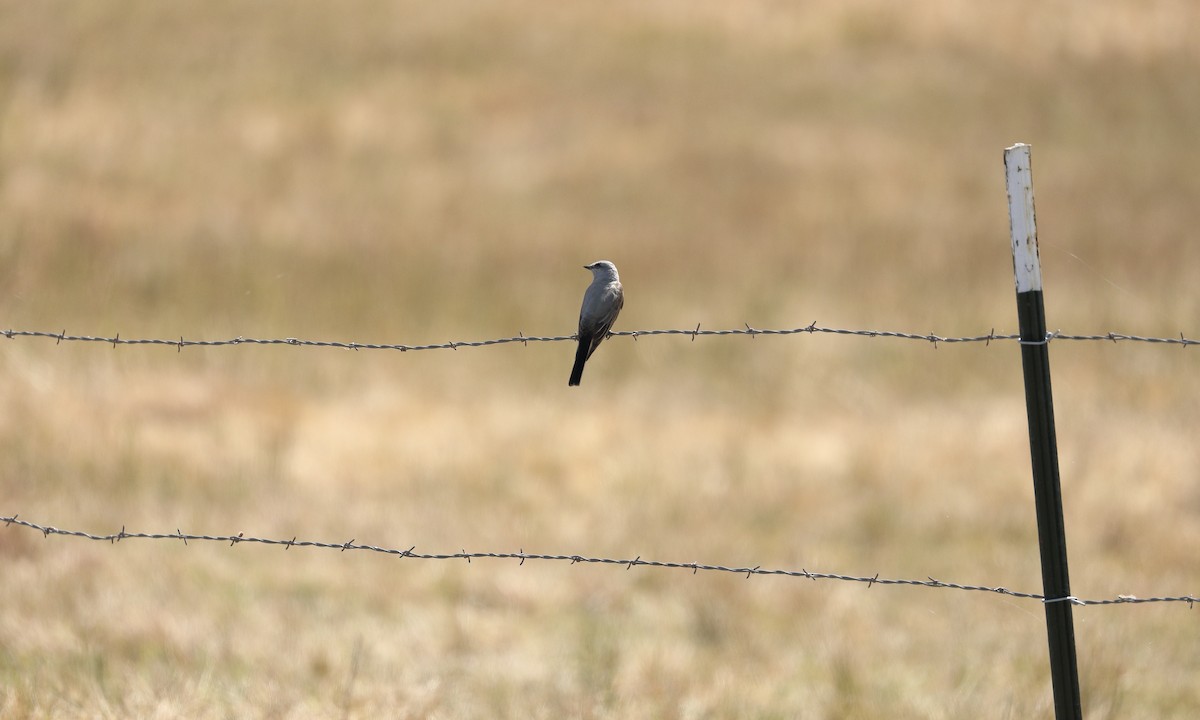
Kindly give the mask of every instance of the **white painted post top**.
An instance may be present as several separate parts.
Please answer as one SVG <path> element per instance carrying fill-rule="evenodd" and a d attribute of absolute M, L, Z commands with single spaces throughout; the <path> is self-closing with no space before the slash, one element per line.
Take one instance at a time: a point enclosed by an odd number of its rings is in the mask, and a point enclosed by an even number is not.
<path fill-rule="evenodd" d="M 1042 283 L 1036 231 L 1031 163 L 1031 145 L 1019 143 L 1005 149 L 1004 156 L 1005 162 L 1016 292 L 1020 293 L 1042 289 Z"/>

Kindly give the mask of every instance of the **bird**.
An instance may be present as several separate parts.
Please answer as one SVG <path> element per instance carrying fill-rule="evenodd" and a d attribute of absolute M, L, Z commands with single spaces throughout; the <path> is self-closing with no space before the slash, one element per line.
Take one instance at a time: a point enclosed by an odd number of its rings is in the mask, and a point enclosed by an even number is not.
<path fill-rule="evenodd" d="M 579 386 L 585 364 L 599 345 L 608 335 L 614 322 L 624 305 L 623 291 L 616 266 L 611 261 L 601 260 L 582 267 L 592 272 L 593 280 L 584 295 L 579 318 L 578 333 L 578 345 L 574 364 L 569 381 L 569 386 Z"/>

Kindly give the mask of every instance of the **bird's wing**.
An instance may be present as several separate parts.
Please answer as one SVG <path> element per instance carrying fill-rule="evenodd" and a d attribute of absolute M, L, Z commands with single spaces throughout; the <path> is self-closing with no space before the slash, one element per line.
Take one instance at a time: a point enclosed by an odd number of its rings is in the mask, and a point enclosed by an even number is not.
<path fill-rule="evenodd" d="M 624 301 L 622 288 L 618 283 L 604 288 L 597 304 L 602 313 L 592 318 L 588 318 L 592 321 L 585 323 L 589 326 L 584 328 L 585 320 L 581 316 L 581 335 L 585 333 L 590 334 L 588 356 L 589 358 L 598 346 L 607 336 L 612 326 L 623 307 Z"/>

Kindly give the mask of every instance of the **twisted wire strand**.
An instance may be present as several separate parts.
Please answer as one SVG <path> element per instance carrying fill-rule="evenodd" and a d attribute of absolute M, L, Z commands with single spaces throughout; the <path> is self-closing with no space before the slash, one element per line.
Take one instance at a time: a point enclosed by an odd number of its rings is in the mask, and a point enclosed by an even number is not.
<path fill-rule="evenodd" d="M 191 541 L 228 543 L 232 546 L 244 543 L 284 546 L 286 551 L 294 547 L 306 547 L 341 551 L 364 551 L 419 560 L 465 560 L 469 563 L 475 559 L 519 560 L 521 566 L 527 561 L 546 561 L 623 566 L 628 570 L 637 567 L 690 570 L 695 574 L 701 571 L 730 573 L 746 576 L 770 576 L 863 583 L 869 588 L 875 585 L 902 585 L 993 593 L 1021 599 L 1038 600 L 1044 603 L 1068 602 L 1078 606 L 1183 602 L 1192 608 L 1199 598 L 1190 595 L 1145 597 L 1122 595 L 1109 599 L 1085 599 L 1072 596 L 1047 599 L 1041 594 L 1017 591 L 1008 588 L 947 582 L 929 577 L 923 580 L 915 579 L 883 578 L 877 573 L 873 576 L 858 576 L 834 573 L 765 568 L 760 565 L 737 567 L 695 562 L 678 562 L 644 559 L 640 556 L 630 559 L 558 554 L 494 551 L 442 553 L 420 553 L 412 546 L 407 549 L 391 548 L 358 543 L 353 539 L 341 543 L 297 539 L 273 539 L 244 535 L 212 535 L 184 533 L 177 529 L 175 533 L 130 532 L 123 526 L 119 532 L 99 535 L 77 530 L 64 529 L 23 520 L 15 515 L 0 517 L 0 522 L 39 531 L 47 538 L 52 535 L 72 537 L 114 544 L 126 539 L 166 540 L 181 541 L 186 545 Z"/>
<path fill-rule="evenodd" d="M 925 341 L 936 346 L 941 343 L 952 344 L 1015 341 L 1023 345 L 1044 345 L 1056 340 L 1094 342 L 1133 342 L 1181 346 L 1200 345 L 1200 340 L 1188 338 L 1181 332 L 1179 337 L 1158 337 L 1112 332 L 1093 334 L 1071 334 L 1058 331 L 1050 332 L 1041 340 L 1021 340 L 1019 334 L 997 334 L 993 328 L 989 333 L 969 336 L 941 336 L 934 333 L 914 333 L 897 331 L 822 327 L 814 322 L 804 327 L 780 329 L 763 329 L 750 327 L 712 330 L 702 329 L 699 324 L 693 329 L 655 329 L 611 332 L 610 336 L 639 338 L 650 336 L 670 335 L 689 336 L 693 341 L 698 337 L 747 335 L 752 337 L 809 334 L 829 334 L 847 336 Z M 8 329 L 0 332 L 9 339 L 24 338 L 54 339 L 57 345 L 66 342 L 109 344 L 113 347 L 125 345 L 149 345 L 173 347 L 180 351 L 185 347 L 214 347 L 248 345 L 278 345 L 298 347 L 317 347 L 356 350 L 389 350 L 401 352 L 483 347 L 517 343 L 521 344 L 576 341 L 577 335 L 528 336 L 521 332 L 516 336 L 470 341 L 453 341 L 425 344 L 368 343 L 284 338 L 250 338 L 241 336 L 229 339 L 201 340 L 150 338 L 122 338 L 119 333 L 111 337 L 91 335 L 68 335 L 65 330 L 59 332 Z"/>

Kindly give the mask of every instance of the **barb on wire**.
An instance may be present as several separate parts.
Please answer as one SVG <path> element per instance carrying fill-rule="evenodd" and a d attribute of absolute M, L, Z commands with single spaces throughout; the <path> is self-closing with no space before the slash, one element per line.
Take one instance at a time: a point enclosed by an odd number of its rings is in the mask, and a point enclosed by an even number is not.
<path fill-rule="evenodd" d="M 1043 340 L 1022 341 L 1018 334 L 996 334 L 994 328 L 989 333 L 971 336 L 942 336 L 932 333 L 914 333 L 880 330 L 846 329 L 819 326 L 815 322 L 803 327 L 780 329 L 753 328 L 747 323 L 744 328 L 713 330 L 701 329 L 699 323 L 694 329 L 657 329 L 610 332 L 610 336 L 627 336 L 636 339 L 643 336 L 668 335 L 689 336 L 693 342 L 697 337 L 747 335 L 753 338 L 759 335 L 831 334 L 847 336 L 925 341 L 937 347 L 938 343 L 970 343 L 981 342 L 988 346 L 995 341 L 1015 341 L 1023 345 L 1043 345 L 1053 340 L 1114 342 L 1125 341 L 1182 346 L 1200 345 L 1200 340 L 1187 338 L 1181 331 L 1179 337 L 1155 337 L 1111 332 L 1086 335 L 1050 331 Z M 527 336 L 522 332 L 515 336 L 472 341 L 452 341 L 428 344 L 397 344 L 310 340 L 295 338 L 251 338 L 240 336 L 235 338 L 212 340 L 187 340 L 181 335 L 178 339 L 120 338 L 120 332 L 111 337 L 88 335 L 67 335 L 65 329 L 58 332 L 8 329 L 0 332 L 9 339 L 24 337 L 54 339 L 56 344 L 70 342 L 110 344 L 114 348 L 124 345 L 154 345 L 174 347 L 179 352 L 185 347 L 214 347 L 244 345 L 281 345 L 299 347 L 322 347 L 355 350 L 390 350 L 402 352 L 443 349 L 456 350 L 463 347 L 481 347 L 517 343 L 527 346 L 532 342 L 564 342 L 577 340 L 577 335 Z"/>
<path fill-rule="evenodd" d="M 1016 591 L 1007 588 L 946 582 L 930 577 L 924 580 L 884 578 L 877 573 L 872 576 L 860 576 L 799 570 L 771 569 L 760 566 L 732 567 L 706 563 L 647 560 L 638 555 L 631 559 L 621 559 L 560 554 L 526 553 L 523 548 L 515 552 L 487 552 L 417 553 L 414 545 L 405 550 L 356 543 L 354 539 L 344 542 L 331 542 L 291 539 L 286 540 L 254 537 L 240 532 L 235 535 L 184 534 L 177 529 L 174 533 L 128 532 L 123 525 L 119 533 L 98 535 L 82 531 L 57 528 L 20 519 L 17 514 L 0 517 L 0 521 L 7 526 L 16 525 L 40 532 L 47 538 L 53 535 L 66 536 L 113 544 L 128 539 L 164 540 L 201 541 L 235 544 L 252 543 L 284 546 L 285 551 L 294 547 L 309 547 L 339 551 L 358 550 L 421 560 L 447 560 L 498 559 L 518 560 L 522 567 L 527 560 L 564 561 L 570 564 L 600 564 L 622 566 L 627 570 L 637 567 L 691 570 L 693 575 L 700 571 L 732 573 L 749 577 L 759 575 L 863 583 L 869 588 L 878 585 L 903 585 L 994 593 L 1022 599 L 1038 600 L 1044 603 L 1067 602 L 1078 606 L 1175 602 L 1186 602 L 1190 608 L 1200 599 L 1191 595 L 1151 597 L 1120 595 L 1112 599 L 1082 599 L 1073 596 L 1049 599 L 1040 594 Z"/>

